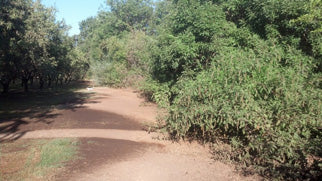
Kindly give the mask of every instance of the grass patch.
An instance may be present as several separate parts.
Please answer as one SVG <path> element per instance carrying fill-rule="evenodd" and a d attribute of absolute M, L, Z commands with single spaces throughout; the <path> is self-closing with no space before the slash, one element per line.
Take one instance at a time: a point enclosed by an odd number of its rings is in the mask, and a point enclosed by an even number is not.
<path fill-rule="evenodd" d="M 25 140 L 21 140 L 9 143 L 2 144 L 0 151 L 0 180 L 53 180 L 54 176 L 61 170 L 63 169 L 65 164 L 69 161 L 78 158 L 76 157 L 78 150 L 78 142 L 76 139 L 66 138 L 61 139 L 57 139 Z"/>
<path fill-rule="evenodd" d="M 41 161 L 40 161 L 38 166 L 43 168 L 58 167 L 63 166 L 63 162 L 70 160 L 74 156 L 77 151 L 77 146 L 78 142 L 77 141 L 65 138 L 66 139 L 55 139 L 43 144 L 41 147 Z"/>

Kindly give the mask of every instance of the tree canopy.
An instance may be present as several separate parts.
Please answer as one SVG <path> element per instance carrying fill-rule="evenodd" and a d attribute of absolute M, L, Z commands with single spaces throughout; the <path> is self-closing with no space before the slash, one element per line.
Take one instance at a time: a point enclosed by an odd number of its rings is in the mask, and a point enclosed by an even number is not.
<path fill-rule="evenodd" d="M 87 62 L 74 57 L 70 54 L 74 52 L 75 46 L 72 38 L 67 35 L 68 26 L 62 21 L 56 21 L 55 16 L 55 9 L 51 8 L 47 8 L 42 5 L 41 1 L 19 0 L 7 1 L 5 0 L 0 3 L 0 28 L 1 32 L 0 63 L 0 81 L 3 87 L 3 92 L 8 92 L 10 83 L 18 79 L 22 81 L 25 91 L 28 91 L 28 85 L 35 79 L 39 80 L 40 88 L 43 88 L 46 81 L 50 87 L 52 81 L 68 82 L 72 79 L 77 78 L 84 74 L 88 68 Z"/>

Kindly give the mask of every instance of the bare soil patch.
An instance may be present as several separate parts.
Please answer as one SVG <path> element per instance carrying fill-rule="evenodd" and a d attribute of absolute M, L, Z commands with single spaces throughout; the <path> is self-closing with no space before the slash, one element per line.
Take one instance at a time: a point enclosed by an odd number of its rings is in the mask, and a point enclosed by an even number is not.
<path fill-rule="evenodd" d="M 70 180 L 73 176 L 78 175 L 89 175 L 94 173 L 102 166 L 108 164 L 114 164 L 125 161 L 130 160 L 135 157 L 139 157 L 143 155 L 148 149 L 162 149 L 163 145 L 151 143 L 138 142 L 123 140 L 108 139 L 98 138 L 81 138 L 80 141 L 79 156 L 80 158 L 74 161 L 69 163 L 66 167 L 65 171 L 56 178 L 58 180 Z"/>
<path fill-rule="evenodd" d="M 75 92 L 78 96 L 73 95 L 73 99 L 64 98 L 67 102 L 61 101 L 53 106 L 47 106 L 46 111 L 38 113 L 34 111 L 28 112 L 27 105 L 18 111 L 27 113 L 14 118 L 14 112 L 6 111 L 11 116 L 0 123 L 0 142 L 10 141 L 18 139 L 33 138 L 60 138 L 65 137 L 80 139 L 79 150 L 79 159 L 68 163 L 64 171 L 56 174 L 55 180 L 166 180 L 257 180 L 260 178 L 255 176 L 245 177 L 235 172 L 233 166 L 227 165 L 213 160 L 209 147 L 201 145 L 197 143 L 177 142 L 162 139 L 164 135 L 156 133 L 149 133 L 142 130 L 144 124 L 154 124 L 156 121 L 157 109 L 156 105 L 147 102 L 138 95 L 136 91 L 129 89 L 95 88 L 92 92 L 85 89 Z M 36 107 L 36 109 L 43 110 L 41 106 Z M 43 105 L 39 101 L 38 105 Z"/>
<path fill-rule="evenodd" d="M 14 94 L 7 97 L 0 97 L 0 134 L 15 135 L 14 138 L 19 138 L 29 131 L 55 129 L 75 129 L 79 128 L 106 129 L 137 130 L 142 130 L 142 123 L 155 121 L 156 110 L 156 106 L 152 104 L 148 106 L 144 106 L 144 100 L 138 97 L 134 90 L 128 89 L 95 88 L 95 92 L 84 89 L 74 92 L 40 92 L 38 96 L 35 92 L 27 95 Z M 0 142 L 9 141 L 13 139 L 10 135 L 4 139 L 0 138 Z"/>
<path fill-rule="evenodd" d="M 111 129 L 134 130 L 142 130 L 142 125 L 134 119 L 114 113 L 105 111 L 97 110 L 86 108 L 79 108 L 74 110 L 56 110 L 55 112 L 60 115 L 54 118 L 48 118 L 46 122 L 41 122 L 34 120 L 35 121 L 30 120 L 28 125 L 21 126 L 20 131 L 29 131 L 49 129 L 78 129 L 82 128 L 97 129 Z"/>

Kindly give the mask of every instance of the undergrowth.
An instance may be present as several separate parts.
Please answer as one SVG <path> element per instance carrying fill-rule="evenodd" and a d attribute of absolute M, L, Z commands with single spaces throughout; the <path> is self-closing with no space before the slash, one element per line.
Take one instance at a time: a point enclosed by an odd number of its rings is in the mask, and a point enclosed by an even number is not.
<path fill-rule="evenodd" d="M 221 140 L 230 144 L 233 149 L 231 159 L 241 162 L 248 166 L 252 165 L 265 176 L 283 179 L 291 179 L 320 178 L 322 171 L 322 149 L 319 145 L 322 141 L 322 92 L 320 88 L 316 88 L 316 84 L 309 83 L 317 81 L 309 74 L 310 64 L 303 62 L 299 64 L 294 61 L 301 61 L 303 57 L 299 56 L 288 59 L 288 51 L 283 55 L 267 46 L 262 49 L 261 54 L 257 54 L 251 51 L 243 51 L 239 49 L 229 49 L 227 53 L 216 57 L 210 69 L 199 73 L 195 78 L 181 78 L 174 89 L 175 98 L 168 108 L 169 114 L 166 118 L 168 129 L 174 137 L 192 137 L 210 141 Z M 264 56 L 269 56 L 268 62 L 258 61 Z M 290 61 L 290 66 L 284 66 L 281 61 Z"/>
<path fill-rule="evenodd" d="M 89 19 L 88 23 L 94 22 L 95 26 L 89 26 L 101 32 L 98 37 L 94 30 L 83 43 L 83 47 L 91 62 L 91 73 L 99 84 L 120 87 L 136 84 L 148 99 L 157 103 L 165 112 L 163 120 L 169 133 L 175 138 L 185 138 L 198 139 L 204 142 L 222 142 L 230 146 L 230 155 L 226 158 L 254 168 L 265 177 L 272 179 L 288 180 L 317 179 L 322 177 L 322 150 L 320 144 L 322 140 L 322 83 L 321 0 L 296 1 L 286 0 L 272 1 L 250 0 L 219 0 L 213 1 L 187 0 L 159 1 L 153 9 L 148 2 L 139 5 L 146 10 L 150 9 L 151 16 L 148 16 L 142 29 L 135 25 L 126 30 L 120 27 L 116 28 L 110 24 L 113 19 L 128 25 L 127 18 L 121 19 L 119 12 L 127 17 L 133 16 L 128 10 L 121 7 L 134 7 L 133 1 L 121 1 L 110 13 L 102 14 L 94 19 Z M 150 126 L 149 130 L 155 129 Z"/>

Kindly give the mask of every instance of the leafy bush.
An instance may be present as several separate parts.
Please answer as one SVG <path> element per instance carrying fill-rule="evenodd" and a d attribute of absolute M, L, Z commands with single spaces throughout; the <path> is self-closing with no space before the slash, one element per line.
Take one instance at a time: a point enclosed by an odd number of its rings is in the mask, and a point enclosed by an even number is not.
<path fill-rule="evenodd" d="M 322 112 L 321 35 L 321 0 L 286 0 L 272 1 L 250 0 L 217 0 L 213 1 L 189 0 L 160 1 L 153 10 L 150 3 L 143 1 L 144 9 L 155 12 L 141 15 L 147 19 L 134 23 L 126 21 L 136 17 L 130 2 L 109 1 L 115 3 L 111 12 L 102 12 L 96 17 L 83 22 L 83 38 L 82 49 L 91 61 L 92 73 L 101 84 L 112 86 L 122 86 L 131 85 L 139 80 L 145 80 L 140 88 L 149 99 L 168 109 L 166 120 L 168 130 L 176 137 L 190 137 L 213 141 L 219 139 L 230 144 L 234 150 L 231 157 L 248 165 L 253 165 L 264 174 L 278 178 L 290 179 L 317 178 L 321 175 L 321 161 L 322 153 L 320 143 L 322 139 Z M 131 11 L 127 11 L 129 6 Z"/>
<path fill-rule="evenodd" d="M 145 32 L 139 31 L 133 31 L 125 36 L 122 41 L 126 42 L 125 44 L 126 56 L 127 66 L 128 68 L 137 69 L 144 71 L 147 76 L 150 72 L 151 62 L 151 51 L 154 47 L 154 40 L 150 37 L 145 34 Z"/>
<path fill-rule="evenodd" d="M 128 72 L 124 63 L 112 62 L 114 63 L 104 62 L 102 63 L 98 63 L 94 66 L 93 64 L 92 67 L 93 77 L 96 83 L 100 85 L 104 85 L 114 87 L 124 87 L 124 85 L 123 83 L 126 77 L 127 73 Z"/>
<path fill-rule="evenodd" d="M 197 0 L 190 1 L 180 0 L 175 2 L 176 6 L 171 9 L 170 14 L 167 19 L 165 19 L 166 26 L 165 30 L 160 31 L 158 36 L 156 45 L 158 49 L 153 52 L 153 77 L 157 79 L 161 82 L 176 81 L 184 72 L 192 70 L 197 72 L 205 68 L 210 65 L 211 58 L 218 53 L 220 45 L 227 39 L 228 32 L 230 32 L 231 27 L 235 27 L 233 23 L 230 23 L 225 20 L 225 15 L 221 8 L 209 2 L 201 2 Z"/>
<path fill-rule="evenodd" d="M 133 32 L 125 34 L 119 37 L 113 36 L 101 42 L 99 52 L 98 60 L 93 60 L 92 67 L 92 76 L 98 84 L 116 87 L 138 86 L 139 82 L 146 76 L 150 73 L 150 67 L 149 69 L 151 63 L 150 59 L 151 55 L 150 48 L 153 47 L 153 43 L 152 39 L 145 35 L 145 33 L 140 31 L 133 31 Z"/>
<path fill-rule="evenodd" d="M 219 55 L 215 57 L 211 68 L 199 73 L 196 78 L 183 78 L 179 80 L 175 89 L 177 95 L 169 109 L 170 114 L 167 119 L 168 128 L 174 136 L 192 136 L 210 140 L 221 139 L 231 144 L 234 149 L 234 158 L 243 162 L 247 165 L 255 164 L 262 173 L 277 177 L 295 178 L 316 177 L 321 173 L 321 162 L 322 150 L 316 146 L 322 141 L 321 127 L 322 113 L 322 89 L 317 89 L 307 81 L 310 77 L 310 62 L 305 62 L 308 58 L 299 54 L 294 50 L 284 52 L 261 41 L 261 52 L 228 47 Z"/>
<path fill-rule="evenodd" d="M 167 108 L 169 106 L 170 102 L 169 102 L 171 94 L 169 86 L 165 83 L 162 84 L 150 78 L 142 82 L 142 83 L 139 87 L 145 97 L 146 97 L 151 101 L 152 101 L 156 102 L 159 106 L 163 108 Z"/>

